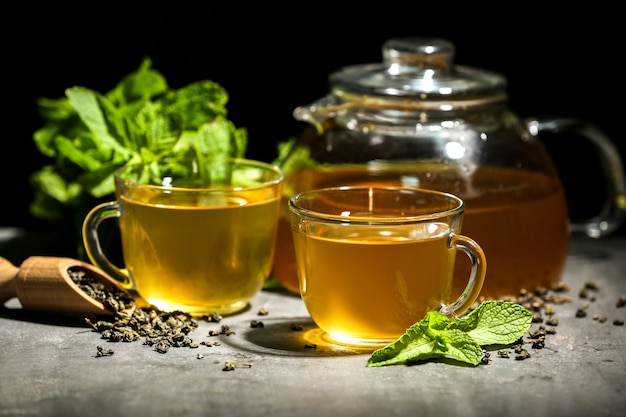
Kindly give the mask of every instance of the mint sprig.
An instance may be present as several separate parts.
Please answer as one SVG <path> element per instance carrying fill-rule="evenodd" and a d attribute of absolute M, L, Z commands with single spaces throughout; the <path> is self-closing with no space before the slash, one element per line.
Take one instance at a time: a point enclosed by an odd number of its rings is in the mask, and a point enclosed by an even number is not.
<path fill-rule="evenodd" d="M 492 345 L 507 345 L 516 341 L 524 335 L 530 327 L 532 320 L 532 313 L 521 305 L 505 301 L 484 301 L 480 306 L 463 317 L 450 320 L 444 315 L 437 311 L 428 312 L 424 318 L 410 327 L 397 341 L 373 352 L 367 363 L 371 367 L 414 363 L 427 360 L 448 357 L 473 365 L 478 365 L 482 358 L 482 347 Z"/>
<path fill-rule="evenodd" d="M 80 217 L 100 199 L 112 198 L 115 190 L 113 176 L 116 169 L 128 163 L 141 161 L 148 163 L 167 157 L 174 157 L 192 154 L 201 157 L 243 157 L 247 148 L 247 129 L 237 127 L 228 119 L 226 105 L 230 97 L 222 86 L 210 80 L 198 81 L 177 89 L 171 88 L 162 74 L 152 68 L 152 60 L 145 58 L 138 69 L 124 77 L 110 91 L 103 93 L 81 86 L 66 88 L 65 97 L 54 99 L 39 97 L 37 105 L 45 124 L 34 132 L 33 139 L 39 151 L 50 161 L 30 177 L 35 197 L 29 209 L 35 217 L 55 221 L 79 213 Z"/>

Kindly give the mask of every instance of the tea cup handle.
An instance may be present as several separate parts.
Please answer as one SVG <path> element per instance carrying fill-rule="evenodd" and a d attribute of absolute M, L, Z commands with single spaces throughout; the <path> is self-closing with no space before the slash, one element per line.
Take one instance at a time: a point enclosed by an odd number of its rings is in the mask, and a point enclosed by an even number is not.
<path fill-rule="evenodd" d="M 451 250 L 455 250 L 463 252 L 469 257 L 471 264 L 470 274 L 468 283 L 461 295 L 453 302 L 440 308 L 441 313 L 447 316 L 459 316 L 468 310 L 477 299 L 479 295 L 483 285 L 486 273 L 486 257 L 482 248 L 472 239 L 463 235 L 452 234 L 449 238 L 448 242 L 448 246 Z"/>
<path fill-rule="evenodd" d="M 86 253 L 92 263 L 119 281 L 124 288 L 128 290 L 135 290 L 135 285 L 130 273 L 127 269 L 118 267 L 109 260 L 102 249 L 98 233 L 99 226 L 105 219 L 119 218 L 121 215 L 120 207 L 117 202 L 113 201 L 100 204 L 91 209 L 87 214 L 83 222 L 82 231 L 83 242 Z"/>
<path fill-rule="evenodd" d="M 573 232 L 582 232 L 591 237 L 596 238 L 604 236 L 619 228 L 626 217 L 626 182 L 623 165 L 617 149 L 612 141 L 599 129 L 587 121 L 576 118 L 548 118 L 542 119 L 536 118 L 526 120 L 526 126 L 531 135 L 536 136 L 543 131 L 557 133 L 573 133 L 589 140 L 594 146 L 597 151 L 600 163 L 604 173 L 607 196 L 600 214 L 586 221 L 572 222 L 569 229 Z"/>

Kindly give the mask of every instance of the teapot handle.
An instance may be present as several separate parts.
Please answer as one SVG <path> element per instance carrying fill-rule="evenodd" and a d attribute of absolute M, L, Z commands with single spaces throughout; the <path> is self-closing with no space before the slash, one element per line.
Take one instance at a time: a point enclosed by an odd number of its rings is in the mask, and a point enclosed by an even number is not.
<path fill-rule="evenodd" d="M 626 216 L 626 183 L 623 166 L 617 149 L 611 140 L 600 130 L 595 126 L 587 121 L 575 118 L 549 118 L 543 119 L 535 118 L 525 120 L 527 128 L 531 135 L 536 136 L 543 132 L 573 133 L 590 140 L 598 152 L 598 156 L 604 173 L 607 193 L 607 197 L 602 209 L 599 214 L 588 220 L 570 224 L 571 232 L 582 232 L 591 237 L 596 238 L 605 236 L 620 227 Z"/>

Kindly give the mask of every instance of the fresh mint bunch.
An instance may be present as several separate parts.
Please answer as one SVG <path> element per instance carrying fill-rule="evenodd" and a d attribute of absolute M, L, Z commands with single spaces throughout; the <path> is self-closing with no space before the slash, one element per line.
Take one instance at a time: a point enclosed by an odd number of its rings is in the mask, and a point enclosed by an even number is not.
<path fill-rule="evenodd" d="M 94 199 L 109 198 L 114 194 L 113 174 L 116 169 L 130 162 L 150 162 L 161 158 L 194 154 L 204 157 L 244 157 L 247 145 L 247 130 L 235 127 L 227 118 L 226 104 L 229 98 L 226 91 L 218 84 L 207 80 L 196 82 L 179 89 L 171 89 L 162 75 L 151 67 L 152 61 L 147 57 L 137 70 L 123 78 L 112 90 L 104 94 L 81 86 L 68 88 L 60 99 L 39 98 L 37 105 L 45 124 L 34 133 L 34 141 L 39 151 L 51 161 L 30 177 L 35 196 L 30 208 L 33 216 L 48 220 L 58 220 L 78 211 L 79 220 L 94 203 Z"/>
<path fill-rule="evenodd" d="M 391 344 L 373 352 L 367 363 L 370 367 L 413 363 L 430 359 L 448 357 L 477 366 L 482 358 L 482 347 L 492 345 L 507 345 L 513 343 L 523 336 L 529 330 L 532 320 L 532 313 L 521 305 L 505 301 L 484 301 L 480 306 L 463 317 L 450 320 L 444 315 L 436 311 L 428 312 L 424 318 L 410 327 L 399 339 Z"/>

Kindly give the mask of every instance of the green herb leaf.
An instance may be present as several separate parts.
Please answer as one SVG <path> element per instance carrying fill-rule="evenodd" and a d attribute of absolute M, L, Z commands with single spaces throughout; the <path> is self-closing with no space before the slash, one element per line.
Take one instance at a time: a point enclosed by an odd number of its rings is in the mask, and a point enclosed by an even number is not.
<path fill-rule="evenodd" d="M 227 118 L 228 93 L 218 84 L 208 80 L 196 82 L 178 89 L 170 89 L 164 77 L 151 67 L 151 59 L 145 58 L 136 72 L 127 75 L 110 91 L 104 94 L 82 86 L 76 86 L 66 89 L 66 97 L 57 99 L 41 98 L 37 101 L 40 113 L 46 124 L 34 133 L 33 139 L 40 152 L 54 160 L 30 177 L 35 196 L 30 208 L 32 215 L 50 220 L 73 218 L 77 210 L 85 212 L 101 198 L 114 195 L 113 171 L 124 164 L 137 161 L 151 162 L 161 158 L 195 154 L 201 157 L 244 157 L 247 145 L 247 130 L 235 127 Z"/>
<path fill-rule="evenodd" d="M 168 89 L 168 85 L 164 77 L 157 71 L 151 68 L 152 62 L 150 58 L 145 58 L 141 64 L 138 70 L 126 76 L 118 83 L 114 89 L 107 93 L 107 98 L 117 107 L 132 111 L 133 107 L 133 103 L 138 104 L 164 94 Z"/>
<path fill-rule="evenodd" d="M 305 148 L 296 148 L 295 146 L 297 139 L 293 137 L 286 141 L 278 143 L 277 149 L 278 154 L 273 163 L 281 167 L 284 173 L 288 174 L 312 167 L 317 164 L 315 160 L 310 157 L 310 151 Z"/>
<path fill-rule="evenodd" d="M 520 305 L 515 303 L 503 301 L 485 301 L 479 307 L 463 317 L 452 320 L 448 326 L 449 329 L 458 329 L 468 334 L 478 343 L 482 346 L 501 344 L 509 344 L 514 342 L 524 335 L 529 328 L 532 322 L 532 313 L 528 310 Z"/>
<path fill-rule="evenodd" d="M 196 130 L 206 123 L 209 123 L 218 117 L 227 117 L 227 111 L 225 106 L 228 100 L 228 94 L 219 84 L 206 80 L 204 81 L 196 82 L 177 90 L 171 90 L 162 98 L 163 112 L 180 114 L 183 118 L 184 125 L 186 130 Z"/>
<path fill-rule="evenodd" d="M 448 321 L 447 317 L 437 311 L 427 313 L 423 320 L 411 326 L 403 336 L 395 342 L 374 352 L 368 361 L 368 366 L 380 366 L 404 364 L 449 356 L 475 365 L 480 362 L 482 355 L 481 347 L 466 333 L 455 329 L 449 330 L 445 328 Z"/>
<path fill-rule="evenodd" d="M 92 142 L 98 148 L 105 152 L 115 151 L 119 152 L 124 156 L 130 153 L 129 149 L 124 148 L 122 135 L 124 134 L 121 121 L 120 116 L 116 111 L 114 106 L 103 96 L 94 91 L 80 87 L 75 87 L 66 90 L 66 94 L 70 103 L 74 108 L 85 125 L 90 132 L 92 138 L 98 139 Z"/>
<path fill-rule="evenodd" d="M 518 304 L 502 301 L 485 301 L 477 308 L 464 317 L 456 318 L 451 321 L 444 315 L 436 311 L 428 312 L 424 318 L 410 327 L 397 341 L 373 352 L 367 363 L 368 367 L 405 364 L 438 358 L 449 357 L 475 366 L 479 364 L 482 358 L 482 346 L 497 344 L 509 344 L 515 342 L 527 332 L 532 322 L 532 313 Z"/>

